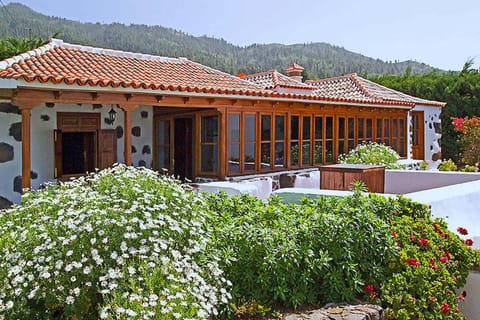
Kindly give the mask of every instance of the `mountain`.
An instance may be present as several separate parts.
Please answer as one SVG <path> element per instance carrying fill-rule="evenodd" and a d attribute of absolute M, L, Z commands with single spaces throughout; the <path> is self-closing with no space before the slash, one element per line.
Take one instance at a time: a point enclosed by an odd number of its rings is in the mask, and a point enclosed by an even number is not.
<path fill-rule="evenodd" d="M 151 26 L 135 24 L 127 25 L 119 23 L 106 24 L 96 23 L 85 23 L 44 15 L 34 11 L 22 4 L 10 3 L 0 11 L 2 16 L 0 20 L 0 38 L 9 37 L 24 37 L 33 36 L 46 39 L 57 33 L 57 37 L 71 43 L 172 57 L 186 57 L 192 60 L 232 74 L 241 72 L 251 73 L 273 69 L 281 71 L 294 60 L 305 68 L 307 78 L 321 78 L 355 72 L 364 75 L 403 74 L 408 68 L 412 74 L 428 73 L 437 69 L 425 64 L 413 61 L 395 62 L 388 62 L 368 57 L 325 43 L 314 43 L 289 45 L 277 44 L 254 44 L 244 47 L 231 44 L 224 40 L 205 36 L 196 37 L 180 31 L 160 26 Z"/>

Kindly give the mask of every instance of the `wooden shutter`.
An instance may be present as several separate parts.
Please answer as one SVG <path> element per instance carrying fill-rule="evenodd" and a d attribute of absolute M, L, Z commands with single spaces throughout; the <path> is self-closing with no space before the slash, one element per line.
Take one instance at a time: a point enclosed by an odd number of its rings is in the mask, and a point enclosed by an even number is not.
<path fill-rule="evenodd" d="M 97 166 L 100 170 L 111 166 L 117 161 L 117 138 L 115 130 L 107 129 L 109 130 L 98 130 L 98 161 Z"/>
<path fill-rule="evenodd" d="M 54 178 L 58 178 L 61 177 L 63 170 L 62 161 L 63 163 L 63 157 L 62 136 L 62 131 L 60 130 L 54 130 L 53 134 L 54 136 Z"/>

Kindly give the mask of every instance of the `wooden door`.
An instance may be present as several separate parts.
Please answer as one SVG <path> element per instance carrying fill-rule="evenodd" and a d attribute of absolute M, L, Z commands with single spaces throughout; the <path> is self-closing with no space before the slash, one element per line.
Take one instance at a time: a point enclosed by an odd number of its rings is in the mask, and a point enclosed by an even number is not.
<path fill-rule="evenodd" d="M 413 159 L 424 160 L 424 115 L 423 111 L 413 111 L 412 114 L 412 155 Z"/>
<path fill-rule="evenodd" d="M 182 180 L 186 178 L 192 181 L 193 177 L 193 118 L 176 118 L 174 124 L 174 175 L 179 177 Z"/>
<path fill-rule="evenodd" d="M 102 169 L 107 168 L 113 165 L 117 160 L 117 141 L 116 130 L 108 129 L 109 130 L 98 130 L 97 134 L 98 136 L 98 157 L 97 168 Z"/>

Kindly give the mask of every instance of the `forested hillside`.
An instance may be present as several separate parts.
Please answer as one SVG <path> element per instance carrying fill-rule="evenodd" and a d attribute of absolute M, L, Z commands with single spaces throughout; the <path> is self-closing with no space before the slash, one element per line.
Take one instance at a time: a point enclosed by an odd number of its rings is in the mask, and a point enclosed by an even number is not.
<path fill-rule="evenodd" d="M 242 47 L 231 44 L 222 39 L 217 39 L 205 36 L 199 37 L 192 36 L 180 31 L 159 26 L 89 23 L 83 23 L 62 18 L 46 16 L 36 12 L 21 4 L 11 3 L 4 8 L 0 21 L 0 38 L 11 37 L 15 38 L 32 36 L 46 39 L 58 32 L 58 37 L 68 42 L 165 56 L 176 57 L 185 57 L 220 70 L 233 74 L 240 72 L 250 73 L 272 69 L 282 71 L 290 62 L 295 61 L 305 67 L 307 78 L 321 78 L 355 72 L 364 75 L 403 74 L 409 66 L 412 73 L 417 74 L 432 72 L 433 68 L 425 64 L 412 61 L 398 62 L 385 62 L 381 60 L 371 58 L 325 43 L 317 43 L 286 45 L 278 44 L 254 44 L 246 47 Z"/>

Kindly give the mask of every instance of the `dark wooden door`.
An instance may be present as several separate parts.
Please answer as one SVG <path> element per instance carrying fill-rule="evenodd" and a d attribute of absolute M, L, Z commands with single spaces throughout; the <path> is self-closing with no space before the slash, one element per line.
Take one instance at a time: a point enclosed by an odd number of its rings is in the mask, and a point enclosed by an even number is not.
<path fill-rule="evenodd" d="M 113 165 L 117 160 L 117 141 L 116 130 L 112 130 L 98 130 L 98 157 L 97 168 L 102 169 L 107 168 Z"/>
<path fill-rule="evenodd" d="M 412 114 L 412 155 L 413 159 L 424 160 L 424 115 L 423 111 L 413 111 Z"/>
<path fill-rule="evenodd" d="M 62 137 L 62 131 L 60 130 L 54 130 L 53 135 L 54 133 L 54 157 L 55 161 L 54 166 L 54 178 L 62 177 L 63 173 L 63 158 Z"/>
<path fill-rule="evenodd" d="M 193 180 L 193 118 L 176 118 L 174 124 L 174 175 L 178 177 L 182 180 L 186 179 Z"/>

